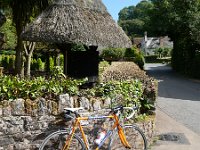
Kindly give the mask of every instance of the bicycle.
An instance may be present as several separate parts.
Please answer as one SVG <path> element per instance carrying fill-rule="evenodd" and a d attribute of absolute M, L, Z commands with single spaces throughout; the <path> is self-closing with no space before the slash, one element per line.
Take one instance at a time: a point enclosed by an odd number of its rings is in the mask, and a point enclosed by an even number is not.
<path fill-rule="evenodd" d="M 90 144 L 89 143 L 84 130 L 83 131 L 84 124 L 83 126 L 82 121 L 108 119 L 113 121 L 113 123 L 111 127 L 105 134 L 105 135 L 99 142 L 96 146 L 95 150 L 98 150 L 103 147 L 104 144 L 107 139 L 109 139 L 108 145 L 108 149 L 111 150 L 115 149 L 119 150 L 123 149 L 142 150 L 147 150 L 147 141 L 145 136 L 142 130 L 134 124 L 121 124 L 120 121 L 122 118 L 122 114 L 124 110 L 127 110 L 132 111 L 130 115 L 123 119 L 128 120 L 134 116 L 136 109 L 136 107 L 127 107 L 119 106 L 114 108 L 110 111 L 109 115 L 101 116 L 95 116 L 81 117 L 78 111 L 83 109 L 82 107 L 78 108 L 65 108 L 66 112 L 66 116 L 71 120 L 75 120 L 71 128 L 70 129 L 60 130 L 54 132 L 45 138 L 41 145 L 40 146 L 39 150 L 69 150 L 67 149 L 79 150 L 77 149 L 86 150 L 84 149 L 90 150 L 91 148 Z M 121 142 L 121 147 L 119 147 L 119 141 L 120 140 L 116 139 L 116 134 L 118 134 Z M 79 128 L 79 132 L 80 133 L 75 133 L 78 127 Z M 82 135 L 82 140 L 80 137 L 78 134 Z M 74 118 L 72 114 L 76 116 Z"/>

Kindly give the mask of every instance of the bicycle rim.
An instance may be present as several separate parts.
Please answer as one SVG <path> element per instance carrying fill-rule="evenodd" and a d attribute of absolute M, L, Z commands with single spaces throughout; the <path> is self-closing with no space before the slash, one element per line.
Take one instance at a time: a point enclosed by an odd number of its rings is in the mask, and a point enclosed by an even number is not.
<path fill-rule="evenodd" d="M 69 134 L 68 132 L 64 130 L 59 130 L 61 131 L 57 131 L 53 133 L 46 137 L 40 146 L 39 150 L 62 150 L 63 147 Z M 80 138 L 80 137 L 75 134 L 73 137 L 68 150 L 85 150 L 85 147 L 83 142 Z"/>
<path fill-rule="evenodd" d="M 123 131 L 126 137 L 127 142 L 128 142 L 131 147 L 132 148 L 125 148 L 123 144 L 121 142 L 118 136 L 116 135 L 118 134 L 114 134 L 114 135 L 110 143 L 109 150 L 124 150 L 128 149 L 135 150 L 147 150 L 147 141 L 145 136 L 142 130 L 140 130 L 137 126 L 133 125 L 125 125 L 121 128 L 123 128 Z"/>

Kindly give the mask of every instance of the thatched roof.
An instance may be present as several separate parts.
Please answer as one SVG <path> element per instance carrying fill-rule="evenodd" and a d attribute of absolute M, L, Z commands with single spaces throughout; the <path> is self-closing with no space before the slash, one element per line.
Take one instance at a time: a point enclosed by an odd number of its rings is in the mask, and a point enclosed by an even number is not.
<path fill-rule="evenodd" d="M 57 0 L 54 4 L 50 6 L 45 10 L 44 10 L 42 14 L 37 17 L 35 21 L 28 26 L 23 33 L 21 37 L 25 40 L 34 41 L 39 41 L 53 43 L 61 44 L 68 43 L 81 43 L 89 46 L 94 45 L 92 46 L 109 47 L 131 47 L 131 42 L 124 32 L 111 17 L 101 0 Z"/>

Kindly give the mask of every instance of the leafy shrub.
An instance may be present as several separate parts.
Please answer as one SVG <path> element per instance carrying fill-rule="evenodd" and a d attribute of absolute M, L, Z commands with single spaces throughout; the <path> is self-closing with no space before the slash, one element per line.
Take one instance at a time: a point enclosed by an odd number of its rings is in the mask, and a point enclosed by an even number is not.
<path fill-rule="evenodd" d="M 49 59 L 49 63 L 50 67 L 49 65 L 50 70 L 51 72 L 54 66 L 54 60 L 51 56 Z"/>
<path fill-rule="evenodd" d="M 171 57 L 171 53 L 172 49 L 170 48 L 156 48 L 158 49 L 154 49 L 156 50 L 154 51 L 156 55 L 160 58 L 165 57 Z"/>
<path fill-rule="evenodd" d="M 143 69 L 144 63 L 144 61 L 145 63 L 144 58 L 142 54 L 138 49 L 139 48 L 137 48 L 133 46 L 132 48 L 128 48 L 125 50 L 124 59 L 127 60 L 135 62 L 141 69 Z"/>
<path fill-rule="evenodd" d="M 9 56 L 4 55 L 2 56 L 1 65 L 6 69 L 10 68 L 9 67 Z"/>
<path fill-rule="evenodd" d="M 92 96 L 98 97 L 98 96 L 106 98 L 109 97 L 112 99 L 112 105 L 115 106 L 120 105 L 133 106 L 134 104 L 138 104 L 136 105 L 141 106 L 140 100 L 142 97 L 143 90 L 142 88 L 142 84 L 140 81 L 136 80 L 131 80 L 127 81 L 114 81 L 106 82 L 99 84 L 96 85 L 93 90 L 94 94 Z M 88 97 L 88 92 L 87 95 Z"/>
<path fill-rule="evenodd" d="M 136 63 L 141 69 L 143 69 L 144 63 L 144 58 L 142 54 L 137 48 L 133 46 L 132 48 L 111 48 L 105 49 L 103 50 L 101 55 L 100 55 L 104 60 L 111 61 L 121 60 L 132 61 Z"/>
<path fill-rule="evenodd" d="M 37 70 L 41 70 L 40 71 L 44 69 L 44 66 L 42 61 L 41 58 L 38 58 L 37 61 Z"/>
<path fill-rule="evenodd" d="M 66 93 L 66 92 L 72 95 L 74 94 L 78 94 L 79 86 L 80 85 L 86 81 L 84 80 L 74 80 L 69 78 L 64 80 L 52 77 L 53 78 L 46 79 L 43 77 L 38 77 L 30 79 L 20 79 L 19 77 L 15 76 L 0 76 L 0 100 L 21 98 L 28 99 L 35 99 L 38 97 L 42 97 L 51 99 L 55 99 L 59 94 Z"/>
<path fill-rule="evenodd" d="M 31 70 L 35 70 L 34 71 L 38 70 L 37 60 L 36 59 L 32 59 L 31 64 Z"/>
<path fill-rule="evenodd" d="M 101 61 L 99 64 L 99 74 L 101 75 L 106 68 L 110 65 L 107 61 Z"/>
<path fill-rule="evenodd" d="M 85 46 L 84 48 L 83 44 L 78 44 L 74 43 L 73 45 L 72 43 L 72 47 L 71 50 L 74 51 L 86 51 Z"/>
<path fill-rule="evenodd" d="M 156 55 L 148 55 L 150 56 L 145 56 L 145 62 L 148 63 L 154 63 L 158 62 L 157 58 L 159 57 Z"/>
<path fill-rule="evenodd" d="M 143 55 L 140 53 L 138 53 L 135 57 L 133 61 L 141 68 L 139 69 L 144 69 L 145 60 L 144 59 Z"/>
<path fill-rule="evenodd" d="M 191 66 L 192 66 L 191 69 L 191 76 L 195 78 L 200 78 L 200 68 L 199 70 L 200 66 L 200 52 L 197 52 Z"/>
<path fill-rule="evenodd" d="M 123 81 L 133 79 L 138 79 L 142 81 L 146 78 L 148 78 L 148 77 L 145 72 L 140 69 L 135 63 L 131 62 L 113 62 L 111 66 L 110 66 L 106 69 L 105 70 L 101 75 L 101 80 L 104 82 L 112 81 L 116 80 L 119 81 Z"/>
<path fill-rule="evenodd" d="M 14 69 L 15 57 L 14 55 L 6 55 L 2 54 L 4 55 L 0 55 L 0 66 L 5 67 L 3 68 L 7 71 L 5 72 L 9 71 L 12 71 Z"/>
<path fill-rule="evenodd" d="M 118 60 L 122 59 L 124 55 L 124 50 L 126 49 L 118 48 L 107 48 L 103 50 L 100 56 L 105 60 L 110 61 Z"/>
<path fill-rule="evenodd" d="M 63 72 L 63 67 L 61 66 L 54 66 L 51 71 L 51 76 L 57 78 L 64 78 L 62 77 L 66 78 L 65 74 Z"/>
<path fill-rule="evenodd" d="M 15 55 L 16 53 L 16 51 L 14 50 L 2 50 L 1 49 L 0 54 L 9 55 Z"/>
<path fill-rule="evenodd" d="M 10 55 L 9 58 L 9 65 L 8 63 L 9 69 L 14 69 L 15 63 L 15 56 L 14 55 Z"/>
<path fill-rule="evenodd" d="M 60 56 L 60 66 L 64 66 L 64 57 L 61 53 Z"/>
<path fill-rule="evenodd" d="M 136 54 L 136 49 L 132 48 L 128 48 L 125 50 L 124 57 L 127 58 L 134 58 L 134 57 Z"/>
<path fill-rule="evenodd" d="M 119 81 L 121 82 L 129 80 L 138 80 L 142 82 L 143 86 L 143 96 L 140 102 L 141 102 L 141 112 L 144 113 L 150 113 L 151 111 L 151 110 L 155 109 L 154 106 L 157 95 L 157 83 L 154 79 L 149 77 L 144 71 L 140 69 L 137 65 L 132 62 L 114 62 L 113 64 L 106 69 L 105 70 L 102 74 L 101 77 L 101 81 L 105 83 L 107 82 L 114 81 Z"/>

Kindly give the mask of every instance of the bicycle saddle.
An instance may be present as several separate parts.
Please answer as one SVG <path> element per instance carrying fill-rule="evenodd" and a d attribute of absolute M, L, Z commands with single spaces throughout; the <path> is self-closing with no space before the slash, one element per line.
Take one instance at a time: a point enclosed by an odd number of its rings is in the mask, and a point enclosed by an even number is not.
<path fill-rule="evenodd" d="M 76 108 L 64 108 L 64 110 L 71 111 L 71 112 L 75 112 L 80 110 L 84 110 L 84 108 L 83 107 L 80 107 Z"/>

